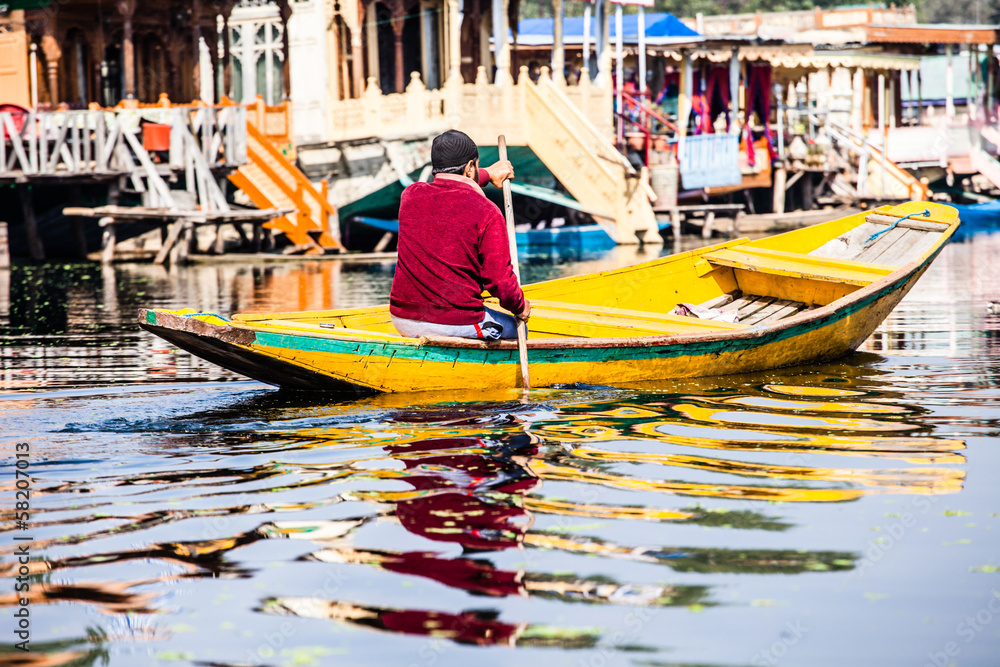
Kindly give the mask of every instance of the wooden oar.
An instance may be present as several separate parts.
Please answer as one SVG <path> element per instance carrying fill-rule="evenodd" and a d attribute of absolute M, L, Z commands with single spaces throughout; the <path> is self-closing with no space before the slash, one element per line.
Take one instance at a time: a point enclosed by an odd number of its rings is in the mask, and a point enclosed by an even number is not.
<path fill-rule="evenodd" d="M 510 179 L 505 179 L 502 187 L 511 258 L 514 273 L 520 286 L 520 278 L 511 194 Z M 522 320 L 517 320 L 517 334 L 519 357 L 523 389 L 526 391 L 530 389 L 530 383 L 526 342 L 526 325 Z M 507 149 L 505 136 L 501 134 L 498 138 L 499 157 L 500 161 L 507 161 Z"/>

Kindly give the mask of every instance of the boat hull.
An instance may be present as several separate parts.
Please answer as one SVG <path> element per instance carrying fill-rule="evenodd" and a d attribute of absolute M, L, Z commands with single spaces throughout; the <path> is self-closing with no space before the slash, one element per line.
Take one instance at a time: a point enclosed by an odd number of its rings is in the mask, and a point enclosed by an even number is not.
<path fill-rule="evenodd" d="M 528 341 L 532 386 L 545 387 L 570 384 L 615 385 L 662 379 L 724 375 L 832 360 L 856 349 L 875 329 L 907 293 L 933 259 L 933 255 L 829 305 L 789 319 L 777 325 L 711 335 L 685 335 L 624 339 L 588 340 L 566 345 L 553 341 Z M 405 392 L 454 389 L 502 389 L 516 386 L 520 375 L 517 347 L 509 342 L 488 345 L 475 341 L 444 344 L 422 340 L 391 342 L 360 341 L 333 334 L 326 336 L 250 330 L 154 311 L 142 311 L 140 323 L 146 329 L 211 362 L 266 383 L 288 388 L 364 392 Z"/>

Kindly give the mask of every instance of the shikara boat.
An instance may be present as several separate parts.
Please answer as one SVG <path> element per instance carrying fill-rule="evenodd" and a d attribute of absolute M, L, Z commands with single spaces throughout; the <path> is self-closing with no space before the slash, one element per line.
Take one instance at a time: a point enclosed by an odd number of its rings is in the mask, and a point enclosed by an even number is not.
<path fill-rule="evenodd" d="M 573 384 L 617 385 L 662 379 L 733 374 L 829 360 L 857 349 L 914 285 L 959 226 L 956 209 L 930 202 L 910 202 L 894 207 L 885 207 L 756 241 L 738 239 L 612 271 L 548 281 L 524 287 L 533 306 L 527 352 L 533 387 Z M 229 318 L 191 311 L 139 310 L 141 327 L 202 358 L 255 379 L 285 388 L 358 392 L 410 392 L 434 390 L 514 388 L 521 382 L 516 341 L 487 342 L 454 338 L 405 338 L 394 331 L 387 306 L 311 312 L 236 314 Z M 674 314 L 676 305 L 690 304 L 694 312 L 737 321 Z"/>

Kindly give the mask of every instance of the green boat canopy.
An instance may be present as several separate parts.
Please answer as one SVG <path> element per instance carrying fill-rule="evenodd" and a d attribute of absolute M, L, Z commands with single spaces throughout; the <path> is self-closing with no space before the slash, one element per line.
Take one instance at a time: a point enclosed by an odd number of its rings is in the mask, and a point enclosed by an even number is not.
<path fill-rule="evenodd" d="M 51 0 L 5 0 L 0 3 L 0 16 L 14 10 L 35 9 L 48 7 L 51 3 Z"/>

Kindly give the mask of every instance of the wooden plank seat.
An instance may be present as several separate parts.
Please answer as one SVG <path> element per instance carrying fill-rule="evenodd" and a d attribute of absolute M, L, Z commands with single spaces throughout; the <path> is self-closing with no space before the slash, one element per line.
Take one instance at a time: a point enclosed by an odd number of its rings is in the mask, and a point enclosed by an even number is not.
<path fill-rule="evenodd" d="M 734 310 L 738 311 L 738 324 L 746 326 L 753 326 L 770 324 L 813 308 L 802 302 L 779 299 L 772 297 L 752 295 L 744 295 L 738 290 L 731 293 L 725 294 L 698 305 L 707 308 L 716 308 L 725 312 L 730 312 Z"/>
<path fill-rule="evenodd" d="M 712 265 L 785 276 L 860 286 L 865 286 L 882 278 L 893 271 L 894 267 L 792 252 L 761 248 L 745 245 L 740 245 L 711 252 L 703 255 L 703 259 Z"/>
<path fill-rule="evenodd" d="M 884 266 L 901 266 L 920 257 L 936 243 L 942 233 L 950 226 L 946 223 L 911 218 L 900 221 L 898 217 L 874 213 L 866 216 L 866 222 L 835 238 L 809 253 L 810 256 L 878 264 Z M 873 242 L 867 241 L 875 234 L 895 224 L 896 226 L 882 234 Z"/>

